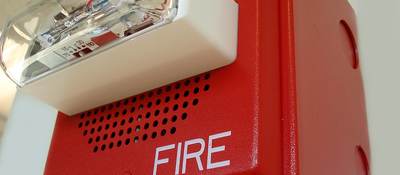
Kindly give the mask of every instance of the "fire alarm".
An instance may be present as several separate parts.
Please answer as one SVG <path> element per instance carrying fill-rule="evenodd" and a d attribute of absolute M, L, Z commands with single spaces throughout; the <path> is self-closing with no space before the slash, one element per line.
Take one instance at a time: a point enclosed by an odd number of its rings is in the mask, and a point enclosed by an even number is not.
<path fill-rule="evenodd" d="M 44 0 L 36 4 L 30 6 L 16 15 L 5 25 L 0 42 L 0 57 L 2 67 L 11 80 L 19 86 L 20 90 L 38 98 L 67 114 L 73 114 L 120 99 L 127 97 L 230 64 L 236 59 L 237 40 L 238 6 L 234 0 L 90 0 L 59 1 L 51 0 Z"/>

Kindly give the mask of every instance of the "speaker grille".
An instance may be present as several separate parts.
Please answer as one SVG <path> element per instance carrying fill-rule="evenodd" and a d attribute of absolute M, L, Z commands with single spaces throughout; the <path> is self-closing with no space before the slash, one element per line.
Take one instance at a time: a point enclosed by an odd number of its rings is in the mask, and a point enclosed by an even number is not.
<path fill-rule="evenodd" d="M 158 138 L 177 133 L 178 129 L 175 124 L 178 122 L 184 122 L 191 117 L 187 112 L 189 108 L 197 107 L 200 103 L 199 94 L 208 92 L 211 86 L 208 81 L 210 78 L 210 72 L 206 74 L 185 80 L 153 90 L 91 110 L 78 114 L 74 117 L 80 117 L 77 126 L 81 131 L 85 142 L 90 145 L 92 153 L 97 153 L 108 150 L 119 148 L 133 144 L 137 144 L 154 140 Z"/>

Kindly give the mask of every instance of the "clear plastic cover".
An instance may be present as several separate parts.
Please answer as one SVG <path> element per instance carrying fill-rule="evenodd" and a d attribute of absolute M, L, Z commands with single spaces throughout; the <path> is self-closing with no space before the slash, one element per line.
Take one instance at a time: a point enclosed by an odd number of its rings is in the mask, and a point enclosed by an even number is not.
<path fill-rule="evenodd" d="M 42 0 L 41 2 L 31 6 L 15 16 L 6 24 L 2 33 L 0 43 L 0 58 L 2 67 L 10 78 L 21 87 L 38 79 L 72 64 L 80 61 L 106 49 L 121 43 L 127 40 L 168 23 L 172 21 L 177 12 L 177 0 Z"/>

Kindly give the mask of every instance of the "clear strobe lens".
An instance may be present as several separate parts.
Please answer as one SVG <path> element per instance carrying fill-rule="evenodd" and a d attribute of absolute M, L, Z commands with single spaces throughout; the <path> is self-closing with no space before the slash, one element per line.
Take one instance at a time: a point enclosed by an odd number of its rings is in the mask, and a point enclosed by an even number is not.
<path fill-rule="evenodd" d="M 2 67 L 10 78 L 19 86 L 23 86 L 31 82 L 82 60 L 106 49 L 119 44 L 138 35 L 156 28 L 168 23 L 176 16 L 177 6 L 177 0 L 44 0 L 39 3 L 32 5 L 13 17 L 5 26 L 1 36 L 0 45 L 0 59 Z"/>

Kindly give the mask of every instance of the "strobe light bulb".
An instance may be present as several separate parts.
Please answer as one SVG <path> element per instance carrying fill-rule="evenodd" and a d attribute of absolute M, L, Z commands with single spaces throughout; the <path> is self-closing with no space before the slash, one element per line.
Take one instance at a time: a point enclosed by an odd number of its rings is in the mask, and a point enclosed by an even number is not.
<path fill-rule="evenodd" d="M 21 92 L 37 98 L 66 114 L 73 114 L 141 93 L 187 78 L 225 66 L 235 62 L 237 51 L 238 11 L 239 7 L 235 0 L 43 0 L 38 3 L 24 6 L 4 25 L 0 40 L 0 60 L 1 66 L 10 79 L 17 84 Z"/>
<path fill-rule="evenodd" d="M 144 33 L 171 22 L 176 15 L 177 9 L 177 0 L 58 0 L 44 0 L 27 8 L 10 20 L 6 25 L 1 38 L 1 61 L 4 69 L 11 79 L 19 86 L 23 86 L 70 64 L 81 61 L 88 57 L 125 41 L 133 38 L 139 34 Z"/>

